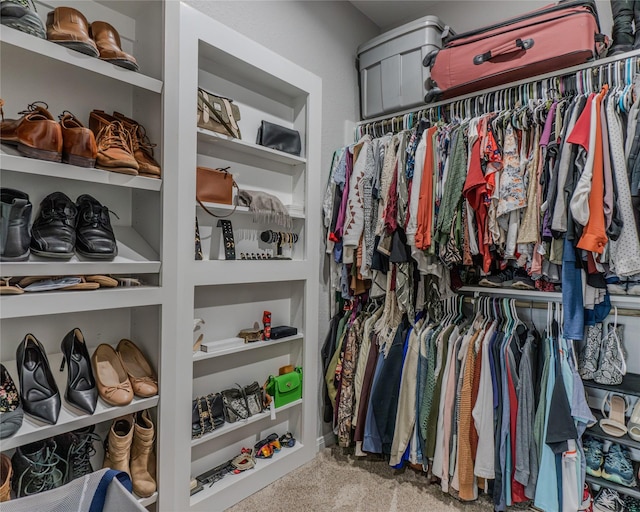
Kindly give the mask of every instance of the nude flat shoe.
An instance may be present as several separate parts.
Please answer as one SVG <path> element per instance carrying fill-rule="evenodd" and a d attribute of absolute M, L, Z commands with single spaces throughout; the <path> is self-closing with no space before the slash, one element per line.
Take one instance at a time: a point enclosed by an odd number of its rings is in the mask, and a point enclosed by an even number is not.
<path fill-rule="evenodd" d="M 93 353 L 92 358 L 95 379 L 100 397 L 108 404 L 114 406 L 121 406 L 129 404 L 133 399 L 134 395 L 133 390 L 126 371 L 122 364 L 117 352 L 109 345 L 105 344 L 100 344 Z"/>
<path fill-rule="evenodd" d="M 158 393 L 157 376 L 142 352 L 133 342 L 127 339 L 122 339 L 119 343 L 116 349 L 130 380 L 135 395 L 144 398 L 153 396 Z"/>

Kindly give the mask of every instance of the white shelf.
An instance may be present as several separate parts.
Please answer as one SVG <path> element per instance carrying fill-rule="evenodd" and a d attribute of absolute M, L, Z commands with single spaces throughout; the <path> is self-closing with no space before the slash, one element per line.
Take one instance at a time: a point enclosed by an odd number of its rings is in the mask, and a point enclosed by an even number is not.
<path fill-rule="evenodd" d="M 197 286 L 238 284 L 304 280 L 316 277 L 310 274 L 309 266 L 305 260 L 265 260 L 261 261 L 241 260 L 205 260 L 203 261 L 194 261 L 190 269 L 192 282 Z"/>
<path fill-rule="evenodd" d="M 204 154 L 215 156 L 212 151 L 215 153 L 215 147 L 217 146 L 232 150 L 239 153 L 261 158 L 284 164 L 290 167 L 306 164 L 306 158 L 300 157 L 252 143 L 221 134 L 200 128 L 197 129 L 198 152 Z M 283 169 L 283 172 L 293 172 L 293 169 Z"/>
<path fill-rule="evenodd" d="M 146 498 L 139 498 L 138 496 L 138 502 L 144 507 L 148 507 L 153 504 L 157 502 L 158 498 L 158 492 L 156 491 L 150 496 Z"/>
<path fill-rule="evenodd" d="M 134 176 L 93 168 L 88 168 L 36 159 L 29 158 L 22 156 L 15 149 L 2 144 L 0 151 L 0 168 L 4 171 L 9 171 L 81 181 L 146 190 L 159 191 L 162 185 L 162 179 L 149 178 L 140 176 Z"/>
<path fill-rule="evenodd" d="M 27 414 L 24 415 L 23 424 L 16 434 L 0 441 L 0 450 L 4 451 L 20 446 L 91 425 L 111 420 L 121 416 L 157 406 L 159 399 L 158 395 L 148 398 L 134 398 L 130 404 L 120 407 L 109 406 L 99 398 L 94 414 L 90 415 L 68 404 L 64 398 L 67 382 L 67 371 L 60 372 L 59 369 L 62 358 L 62 353 L 47 354 L 51 370 L 57 385 L 62 401 L 62 405 L 57 423 L 53 425 L 46 424 Z M 13 379 L 18 383 L 16 360 L 3 362 Z"/>
<path fill-rule="evenodd" d="M 162 289 L 158 287 L 146 286 L 136 287 L 100 288 L 96 290 L 84 291 L 26 292 L 20 295 L 4 295 L 0 297 L 0 319 L 4 319 L 76 312 L 135 307 L 162 304 Z"/>
<path fill-rule="evenodd" d="M 203 490 L 194 495 L 190 499 L 191 508 L 205 500 L 209 499 L 231 487 L 239 484 L 249 478 L 260 478 L 258 473 L 265 472 L 267 474 L 275 470 L 275 466 L 286 464 L 289 457 L 295 457 L 304 447 L 300 442 L 296 442 L 295 446 L 291 448 L 283 447 L 279 453 L 275 453 L 271 459 L 256 459 L 256 464 L 254 468 L 250 470 L 244 471 L 236 475 L 232 474 L 228 474 L 211 486 L 205 486 Z"/>
<path fill-rule="evenodd" d="M 203 360 L 227 355 L 245 351 L 263 348 L 286 342 L 302 340 L 305 336 L 301 333 L 279 339 L 247 343 L 241 338 L 233 338 L 217 341 L 215 342 L 217 346 L 213 351 L 206 352 L 200 351 L 194 353 L 193 358 L 194 363 Z"/>
<path fill-rule="evenodd" d="M 7 44 L 21 49 L 29 53 L 56 60 L 86 71 L 102 75 L 127 84 L 156 93 L 161 93 L 163 88 L 162 81 L 109 63 L 73 50 L 67 49 L 60 45 L 51 42 L 2 25 L 0 29 L 0 40 L 3 45 Z M 32 60 L 29 55 L 25 55 L 25 61 Z"/>
<path fill-rule="evenodd" d="M 37 276 L 44 275 L 49 276 L 95 274 L 135 274 L 158 273 L 160 269 L 161 263 L 157 254 L 139 234 L 131 226 L 113 226 L 118 248 L 118 255 L 112 260 L 91 260 L 75 255 L 69 260 L 59 260 L 31 255 L 29 261 L 12 263 L 6 262 L 0 264 L 0 275 L 7 276 Z"/>
<path fill-rule="evenodd" d="M 230 205 L 224 204 L 203 202 L 203 204 L 207 209 L 212 210 L 219 215 L 229 215 L 234 208 L 234 205 Z M 291 205 L 285 205 L 288 211 L 291 218 L 303 219 L 305 218 L 305 214 L 298 211 L 291 211 Z M 244 206 L 237 206 L 233 214 L 234 215 L 238 214 L 243 215 L 252 215 L 248 207 Z M 197 208 L 202 206 L 198 203 L 196 203 Z"/>
<path fill-rule="evenodd" d="M 191 444 L 192 447 L 205 443 L 211 440 L 226 434 L 265 419 L 269 419 L 271 417 L 270 410 L 252 416 L 246 420 L 232 423 L 225 423 L 219 428 L 199 438 L 192 439 Z M 302 398 L 276 409 L 276 419 L 279 412 L 298 406 L 302 404 Z M 284 446 L 282 450 L 286 449 Z"/>

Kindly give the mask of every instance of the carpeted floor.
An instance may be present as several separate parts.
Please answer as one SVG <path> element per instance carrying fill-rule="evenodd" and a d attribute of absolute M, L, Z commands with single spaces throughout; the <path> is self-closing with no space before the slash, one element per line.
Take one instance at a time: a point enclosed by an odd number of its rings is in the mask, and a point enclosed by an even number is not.
<path fill-rule="evenodd" d="M 393 470 L 386 461 L 360 460 L 351 455 L 345 455 L 340 447 L 334 446 L 320 451 L 314 460 L 232 507 L 226 512 L 245 512 L 250 511 L 271 512 L 290 511 L 398 512 L 419 511 L 438 512 L 484 512 L 494 510 L 487 496 L 482 496 L 478 502 L 463 503 L 441 491 L 439 486 L 428 484 L 425 475 L 412 470 Z"/>

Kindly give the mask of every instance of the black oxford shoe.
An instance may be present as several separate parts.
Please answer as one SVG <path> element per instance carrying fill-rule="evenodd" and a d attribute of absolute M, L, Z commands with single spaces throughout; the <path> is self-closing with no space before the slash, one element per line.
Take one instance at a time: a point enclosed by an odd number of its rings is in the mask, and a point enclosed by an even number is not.
<path fill-rule="evenodd" d="M 115 236 L 110 222 L 109 211 L 107 207 L 103 205 L 90 195 L 84 194 L 78 197 L 76 204 L 78 211 L 76 250 L 79 254 L 87 258 L 96 259 L 113 259 L 117 254 L 117 246 Z"/>
<path fill-rule="evenodd" d="M 54 192 L 43 199 L 40 205 L 39 213 L 32 226 L 31 252 L 39 256 L 53 258 L 68 259 L 73 256 L 76 239 L 76 230 L 75 232 L 77 210 L 73 202 L 63 192 Z"/>

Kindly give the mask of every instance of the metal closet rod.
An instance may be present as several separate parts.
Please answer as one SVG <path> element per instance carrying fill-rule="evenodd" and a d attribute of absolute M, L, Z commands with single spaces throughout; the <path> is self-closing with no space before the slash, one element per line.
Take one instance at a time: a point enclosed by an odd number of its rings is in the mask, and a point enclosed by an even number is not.
<path fill-rule="evenodd" d="M 518 308 L 527 309 L 525 308 L 542 309 L 547 309 L 547 302 L 543 302 L 516 300 L 514 305 Z M 621 308 L 617 309 L 619 315 L 624 316 L 640 317 L 640 310 Z M 474 305 L 476 300 L 482 297 L 472 297 L 464 296 L 464 303 Z M 508 297 L 483 296 L 492 299 L 501 300 L 503 299 L 512 300 Z M 612 313 L 613 311 L 614 305 L 612 305 Z M 548 301 L 551 302 L 559 302 L 557 301 Z"/>
<path fill-rule="evenodd" d="M 592 70 L 591 74 L 600 79 L 616 80 L 620 77 L 619 72 L 611 74 L 612 64 L 622 63 L 628 59 L 634 61 L 633 72 L 637 74 L 640 63 L 640 49 L 610 57 L 548 73 L 471 93 L 405 110 L 357 122 L 356 129 L 376 123 L 389 124 L 393 125 L 402 119 L 395 119 L 410 114 L 416 115 L 416 120 L 420 118 L 420 114 L 426 115 L 428 111 L 466 100 L 479 99 L 490 94 L 502 92 L 508 93 L 524 85 L 536 85 L 535 94 L 541 89 L 541 95 L 545 95 L 555 88 L 550 86 L 552 79 L 559 79 L 574 75 L 585 70 Z M 583 74 L 585 78 L 589 77 L 590 83 L 595 83 L 589 74 Z M 544 85 L 548 86 L 545 91 Z"/>

